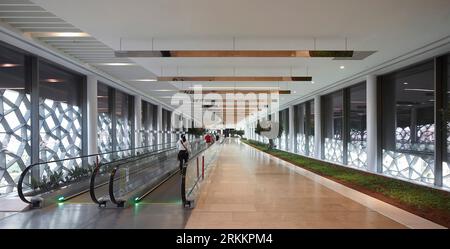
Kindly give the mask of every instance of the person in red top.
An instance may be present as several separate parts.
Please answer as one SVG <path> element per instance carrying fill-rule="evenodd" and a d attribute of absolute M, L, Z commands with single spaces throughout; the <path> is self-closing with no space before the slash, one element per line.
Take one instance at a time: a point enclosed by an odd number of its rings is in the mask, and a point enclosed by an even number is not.
<path fill-rule="evenodd" d="M 207 143 L 211 143 L 212 142 L 212 138 L 210 134 L 208 132 L 205 136 L 205 142 Z"/>

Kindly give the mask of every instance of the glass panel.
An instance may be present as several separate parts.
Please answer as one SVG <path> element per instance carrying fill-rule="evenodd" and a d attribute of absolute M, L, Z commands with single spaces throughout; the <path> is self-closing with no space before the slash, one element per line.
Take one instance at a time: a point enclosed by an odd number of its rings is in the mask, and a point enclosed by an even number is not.
<path fill-rule="evenodd" d="M 279 139 L 280 147 L 278 147 L 282 150 L 287 150 L 287 138 L 289 131 L 289 120 L 288 114 L 289 116 L 289 111 L 290 110 L 286 109 L 279 112 L 280 124 L 282 128 L 282 132 L 280 137 Z"/>
<path fill-rule="evenodd" d="M 150 126 L 152 116 L 148 114 L 150 114 L 150 106 L 148 102 L 144 101 L 141 102 L 142 110 L 142 119 L 140 135 L 142 143 L 142 146 L 147 146 L 151 144 L 150 141 L 150 130 L 151 124 Z"/>
<path fill-rule="evenodd" d="M 129 110 L 130 106 L 129 96 L 122 92 L 116 90 L 116 119 L 117 117 L 116 124 L 116 132 L 117 150 L 123 150 L 131 148 L 131 120 L 129 116 L 130 114 Z M 118 153 L 118 156 L 121 157 L 130 155 L 130 151 L 126 151 L 124 152 Z"/>
<path fill-rule="evenodd" d="M 366 113 L 366 83 L 349 88 L 350 95 L 349 126 L 349 131 L 348 156 L 348 165 L 353 166 L 358 168 L 367 169 L 367 153 L 366 149 L 367 145 Z"/>
<path fill-rule="evenodd" d="M 308 148 L 309 156 L 313 157 L 315 152 L 314 139 L 314 124 L 315 126 L 314 119 L 314 114 L 315 116 L 314 107 L 314 100 L 310 100 L 312 101 L 309 101 L 309 111 L 310 109 L 308 120 L 309 118 L 309 127 L 308 144 L 309 144 Z"/>
<path fill-rule="evenodd" d="M 339 163 L 343 163 L 343 143 L 342 139 L 343 127 L 343 91 L 339 91 L 334 93 L 327 95 L 323 97 L 323 103 L 324 107 L 323 109 L 324 131 L 324 159 Z"/>
<path fill-rule="evenodd" d="M 106 85 L 99 82 L 97 89 L 97 95 L 98 117 L 97 127 L 98 143 L 98 152 L 101 153 L 112 152 L 112 124 L 110 100 L 111 93 L 111 89 Z M 100 156 L 101 162 L 106 162 L 111 160 L 111 154 L 105 154 Z"/>
<path fill-rule="evenodd" d="M 383 103 L 382 104 L 383 117 L 382 124 L 383 173 L 389 175 L 430 184 L 434 183 L 434 80 L 434 69 L 433 62 L 432 61 L 384 76 L 382 78 Z"/>
<path fill-rule="evenodd" d="M 306 112 L 305 103 L 296 106 L 296 116 L 295 120 L 298 120 L 298 131 L 296 135 L 296 140 L 297 140 L 296 144 L 297 146 L 297 153 L 304 155 L 306 155 L 307 151 L 306 148 L 306 140 L 305 127 L 307 119 L 306 118 Z"/>
<path fill-rule="evenodd" d="M 40 132 L 40 161 L 44 162 L 81 156 L 81 143 L 82 135 L 81 126 L 82 122 L 81 103 L 81 95 L 82 77 L 59 68 L 46 62 L 40 61 L 39 68 L 39 92 L 40 96 L 39 100 Z M 73 161 L 56 162 L 52 171 L 57 171 L 62 168 L 69 169 L 78 166 L 79 161 Z"/>
<path fill-rule="evenodd" d="M 16 186 L 19 177 L 23 170 L 30 164 L 31 146 L 30 98 L 29 91 L 26 90 L 25 75 L 25 55 L 0 45 L 0 144 L 1 148 L 0 155 L 0 196 L 12 192 L 16 191 Z"/>
<path fill-rule="evenodd" d="M 447 67 L 446 71 L 447 75 L 446 74 L 447 80 L 446 78 L 447 86 L 447 97 L 446 95 L 447 101 L 446 120 L 447 140 L 446 138 L 447 147 L 446 152 L 447 150 L 447 155 L 445 156 L 444 154 L 444 159 L 443 168 L 443 186 L 447 188 L 450 188 L 450 163 L 449 165 L 450 157 L 450 55 L 448 56 L 447 57 Z"/>

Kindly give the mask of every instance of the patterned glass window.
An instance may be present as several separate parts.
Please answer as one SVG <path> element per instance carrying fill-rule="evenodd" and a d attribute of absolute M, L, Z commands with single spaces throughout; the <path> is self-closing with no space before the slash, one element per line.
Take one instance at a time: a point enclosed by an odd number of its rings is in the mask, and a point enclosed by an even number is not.
<path fill-rule="evenodd" d="M 143 125 L 143 126 L 146 132 L 145 134 L 146 134 L 147 139 L 146 145 L 153 145 L 157 144 L 158 140 L 157 139 L 158 136 L 157 131 L 157 110 L 158 110 L 157 106 L 152 104 L 148 102 L 144 102 L 145 104 L 143 110 L 145 110 L 144 116 L 142 116 L 146 118 L 142 119 L 146 122 Z"/>
<path fill-rule="evenodd" d="M 446 78 L 447 86 L 447 94 L 446 98 L 447 104 L 446 117 L 446 131 L 447 129 L 446 140 L 447 145 L 446 152 L 447 152 L 446 157 L 444 154 L 444 162 L 442 167 L 443 175 L 443 186 L 447 188 L 450 188 L 450 139 L 450 55 L 448 55 L 446 59 L 447 61 L 447 67 L 446 71 L 447 75 L 446 74 L 447 80 Z"/>
<path fill-rule="evenodd" d="M 339 91 L 334 93 L 324 96 L 322 101 L 323 107 L 323 113 L 322 115 L 324 127 L 323 132 L 324 130 L 323 138 L 324 136 L 324 159 L 335 162 L 343 163 L 343 99 L 343 91 Z"/>
<path fill-rule="evenodd" d="M 30 95 L 25 83 L 25 55 L 0 45 L 0 144 L 1 148 L 0 155 L 0 196 L 16 191 L 16 186 L 19 177 L 23 170 L 30 164 L 31 147 Z"/>
<path fill-rule="evenodd" d="M 171 141 L 172 140 L 170 131 L 171 129 L 171 112 L 165 109 L 162 109 L 162 133 L 163 131 L 162 138 L 162 143 L 165 144 L 169 144 Z"/>
<path fill-rule="evenodd" d="M 366 87 L 365 83 L 364 83 L 349 88 L 350 106 L 348 121 L 349 129 L 348 156 L 348 165 L 353 166 L 358 168 L 367 169 L 367 153 L 366 149 L 367 145 L 366 113 Z"/>
<path fill-rule="evenodd" d="M 305 103 L 301 103 L 303 104 L 296 105 L 294 109 L 294 113 L 295 115 L 294 119 L 296 138 L 296 152 L 305 156 L 307 152 L 307 148 L 306 143 L 307 142 L 305 130 L 306 118 L 306 112 Z"/>
<path fill-rule="evenodd" d="M 295 152 L 303 155 L 310 156 L 314 156 L 314 102 L 315 101 L 311 100 L 295 106 L 294 111 L 294 124 L 296 141 L 295 142 L 296 148 Z"/>
<path fill-rule="evenodd" d="M 116 100 L 115 104 L 116 114 L 116 150 L 125 150 L 131 148 L 131 132 L 130 103 L 131 103 L 129 95 L 122 92 L 116 90 Z M 125 151 L 117 154 L 119 157 L 126 156 L 130 155 L 131 151 Z"/>
<path fill-rule="evenodd" d="M 81 101 L 82 77 L 67 71 L 43 61 L 40 61 L 39 68 L 39 95 L 40 143 L 40 156 L 39 160 L 43 162 L 76 157 L 81 156 L 82 150 L 82 133 L 81 129 L 82 119 Z M 80 160 L 70 160 L 52 164 L 52 167 L 59 168 L 61 167 L 68 168 L 79 166 Z"/>
<path fill-rule="evenodd" d="M 290 110 L 286 109 L 279 112 L 280 125 L 282 129 L 282 132 L 279 139 L 280 147 L 281 150 L 287 150 L 288 137 L 289 131 L 289 111 Z"/>
<path fill-rule="evenodd" d="M 153 111 L 155 107 L 151 103 L 144 101 L 142 101 L 142 129 L 140 133 L 141 136 L 142 146 L 148 146 L 153 144 L 156 139 L 155 132 L 154 134 L 153 130 L 156 130 L 154 124 L 153 126 L 153 121 L 156 117 L 153 116 L 154 111 Z"/>
<path fill-rule="evenodd" d="M 434 131 L 435 127 L 434 116 L 434 68 L 433 61 L 429 61 L 382 77 L 382 131 L 383 173 L 389 175 L 396 177 L 404 178 L 429 184 L 434 184 L 434 147 L 435 135 Z"/>
<path fill-rule="evenodd" d="M 315 131 L 314 130 L 314 124 L 315 126 L 314 119 L 315 112 L 314 105 L 314 100 L 312 100 L 308 102 L 309 106 L 308 118 L 309 122 L 308 127 L 309 125 L 308 142 L 309 143 L 308 152 L 310 157 L 313 157 L 315 153 L 314 138 Z"/>
<path fill-rule="evenodd" d="M 99 82 L 97 89 L 97 100 L 98 118 L 97 122 L 98 150 L 99 154 L 100 153 L 112 152 L 112 118 L 111 113 L 112 111 L 110 102 L 111 100 L 111 88 L 106 85 Z M 100 157 L 103 162 L 111 160 L 111 154 L 104 154 Z"/>

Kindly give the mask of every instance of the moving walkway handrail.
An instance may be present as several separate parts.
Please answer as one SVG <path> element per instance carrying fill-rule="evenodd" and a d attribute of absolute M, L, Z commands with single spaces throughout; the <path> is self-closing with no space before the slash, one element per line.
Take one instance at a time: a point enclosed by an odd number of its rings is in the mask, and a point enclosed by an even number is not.
<path fill-rule="evenodd" d="M 114 163 L 116 163 L 120 162 L 113 170 L 119 166 L 142 159 L 143 157 L 147 157 L 153 155 L 173 149 L 174 147 L 170 147 L 168 148 L 164 148 L 155 150 L 142 154 L 133 157 L 133 160 L 126 160 L 127 158 L 112 162 L 109 162 L 105 164 L 97 164 L 91 176 L 89 188 L 90 196 L 93 202 L 100 205 L 103 205 L 107 202 L 98 200 L 95 193 L 95 188 L 97 187 L 95 184 L 95 180 L 101 167 L 104 166 Z M 172 143 L 165 143 L 168 144 L 174 144 Z"/>
<path fill-rule="evenodd" d="M 115 196 L 114 191 L 114 182 L 118 179 L 125 177 L 123 176 L 116 179 L 115 175 L 120 167 L 121 166 L 125 164 L 119 164 L 111 171 L 109 179 L 109 187 L 108 187 L 110 199 L 111 202 L 117 205 L 121 205 L 122 203 L 119 202 Z M 210 147 L 208 145 L 207 147 L 196 152 L 195 153 L 193 156 L 194 157 L 198 156 L 198 155 Z M 192 144 L 201 144 L 202 142 L 205 143 L 203 139 L 201 137 L 200 139 L 193 141 Z M 137 172 L 132 172 L 129 174 L 133 174 Z M 136 171 L 138 172 L 145 169 L 143 169 Z M 178 170 L 174 172 L 178 172 L 180 170 Z M 176 149 L 176 147 L 172 148 L 175 149 Z"/>
<path fill-rule="evenodd" d="M 17 186 L 18 195 L 21 200 L 26 203 L 31 204 L 31 201 L 27 200 L 23 192 L 23 183 L 25 178 L 30 170 L 35 167 L 42 165 L 67 161 L 81 159 L 86 159 L 94 157 L 96 158 L 96 168 L 101 164 L 99 163 L 98 162 L 98 156 L 104 155 L 107 154 L 112 154 L 127 151 L 136 151 L 136 150 L 148 148 L 158 146 L 175 143 L 176 142 L 171 142 L 169 143 L 165 143 L 145 146 L 137 147 L 138 148 L 125 149 L 108 152 L 98 153 L 94 154 L 75 157 L 56 160 L 51 161 L 41 162 L 35 163 L 28 166 L 24 169 L 19 178 L 19 180 Z M 138 154 L 140 155 L 129 156 L 131 157 L 125 157 L 115 161 L 112 161 L 105 164 L 107 164 L 127 159 L 133 157 L 141 156 L 143 154 Z"/>
<path fill-rule="evenodd" d="M 181 189 L 182 199 L 183 205 L 189 204 L 186 197 L 190 195 L 202 177 L 205 177 L 202 175 L 198 175 L 197 179 L 196 179 L 194 184 L 188 193 L 186 195 L 186 175 L 187 167 L 183 167 L 182 170 L 182 180 Z M 199 154 L 208 149 L 217 142 L 219 146 L 220 145 L 223 144 L 225 140 L 225 138 L 222 138 L 222 139 L 212 144 L 207 146 L 204 150 L 200 151 L 195 157 L 197 158 L 200 156 Z M 204 163 L 203 161 L 202 164 Z"/>
<path fill-rule="evenodd" d="M 96 198 L 95 191 L 95 179 L 98 173 L 100 166 L 99 166 L 97 170 L 92 174 L 90 186 L 90 191 L 91 199 L 96 203 L 100 205 L 106 204 L 104 203 L 106 202 L 101 202 Z M 113 188 L 113 185 L 111 185 L 111 181 L 114 181 L 115 177 L 115 173 L 120 166 L 124 165 L 137 160 L 141 159 L 141 157 L 138 157 L 133 160 L 123 162 L 115 166 L 112 170 L 110 174 L 109 183 L 109 189 Z M 157 155 L 157 154 L 169 151 L 176 149 L 176 147 L 172 146 L 174 147 L 165 148 L 150 152 L 145 154 L 145 158 L 146 157 L 153 155 Z M 117 204 L 117 202 L 115 198 L 110 193 L 110 199 L 112 203 Z M 134 173 L 136 172 L 131 172 Z"/>

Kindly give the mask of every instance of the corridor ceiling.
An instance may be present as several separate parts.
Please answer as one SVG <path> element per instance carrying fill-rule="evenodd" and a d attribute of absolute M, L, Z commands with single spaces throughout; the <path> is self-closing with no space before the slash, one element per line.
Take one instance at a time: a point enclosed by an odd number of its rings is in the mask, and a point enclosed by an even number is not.
<path fill-rule="evenodd" d="M 90 37 L 68 38 L 40 38 L 43 42 L 59 48 L 65 53 L 76 57 L 149 94 L 159 97 L 162 102 L 170 103 L 170 95 L 181 89 L 188 89 L 195 85 L 202 85 L 210 88 L 240 88 L 266 87 L 279 90 L 290 90 L 291 94 L 282 95 L 279 105 L 301 98 L 359 73 L 405 54 L 450 35 L 450 1 L 445 0 L 276 0 L 68 0 L 19 0 L 0 0 L 0 19 L 25 32 L 46 32 L 55 31 L 86 32 Z M 353 59 L 339 58 L 281 57 L 272 58 L 260 57 L 144 57 L 116 58 L 113 51 L 228 50 L 341 50 L 363 51 Z M 312 81 L 297 82 L 273 81 L 152 81 L 159 77 L 264 77 L 312 76 Z M 103 63 L 124 63 L 114 66 Z"/>

